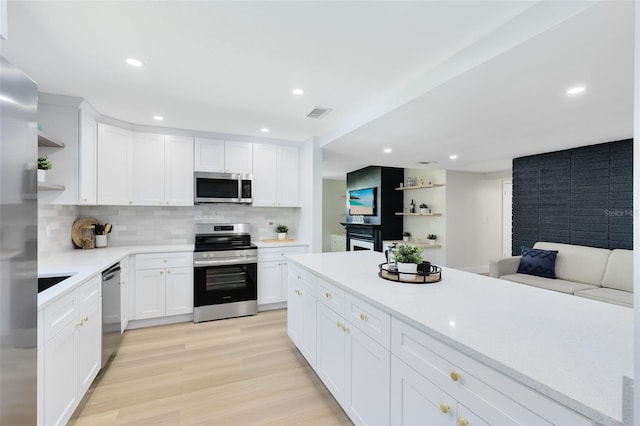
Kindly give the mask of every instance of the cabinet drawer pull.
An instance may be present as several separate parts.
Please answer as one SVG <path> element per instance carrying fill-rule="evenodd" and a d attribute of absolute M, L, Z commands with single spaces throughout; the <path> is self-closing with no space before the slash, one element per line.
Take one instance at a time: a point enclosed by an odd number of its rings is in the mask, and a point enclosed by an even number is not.
<path fill-rule="evenodd" d="M 342 323 L 338 321 L 337 323 L 337 327 L 342 328 L 343 328 L 343 324 Z"/>
<path fill-rule="evenodd" d="M 448 413 L 450 408 L 447 404 L 441 403 L 440 406 L 439 406 L 442 413 L 446 414 Z"/>
<path fill-rule="evenodd" d="M 331 294 L 328 292 L 326 292 L 325 295 L 326 298 L 331 298 Z"/>
<path fill-rule="evenodd" d="M 297 279 L 300 280 L 302 279 L 300 275 L 297 275 Z"/>
<path fill-rule="evenodd" d="M 360 315 L 360 319 L 363 321 L 367 320 L 367 316 L 365 314 L 361 313 Z"/>
<path fill-rule="evenodd" d="M 164 274 L 164 271 L 160 271 L 160 273 L 159 271 L 160 275 Z"/>
<path fill-rule="evenodd" d="M 344 332 L 349 332 L 349 328 L 343 325 L 343 327 L 342 327 Z"/>
<path fill-rule="evenodd" d="M 468 420 L 462 417 L 459 417 L 457 421 L 458 426 L 468 426 L 469 424 Z"/>
<path fill-rule="evenodd" d="M 456 372 L 455 371 L 451 371 L 450 374 L 451 379 L 455 382 L 456 382 L 460 379 L 460 375 Z"/>
<path fill-rule="evenodd" d="M 171 273 L 171 270 L 168 270 L 166 271 L 168 275 L 169 274 Z"/>

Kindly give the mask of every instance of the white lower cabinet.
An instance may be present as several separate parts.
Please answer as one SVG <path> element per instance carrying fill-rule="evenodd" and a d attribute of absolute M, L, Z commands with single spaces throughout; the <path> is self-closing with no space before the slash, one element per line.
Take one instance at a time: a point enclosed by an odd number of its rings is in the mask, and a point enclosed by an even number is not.
<path fill-rule="evenodd" d="M 265 305 L 287 301 L 288 295 L 287 287 L 288 275 L 287 261 L 284 257 L 291 254 L 300 254 L 306 251 L 305 246 L 290 246 L 292 247 L 258 248 L 257 280 L 258 286 L 258 305 Z"/>
<path fill-rule="evenodd" d="M 359 425 L 456 425 L 461 426 L 484 425 L 591 425 L 590 420 L 515 380 L 483 364 L 365 300 L 358 295 L 290 262 L 289 267 L 288 335 L 353 422 Z"/>
<path fill-rule="evenodd" d="M 345 410 L 355 424 L 389 424 L 390 372 L 390 350 L 382 346 L 366 334 L 370 331 L 361 324 L 357 325 L 345 320 L 344 316 L 346 303 L 344 291 L 318 278 L 317 331 L 317 362 L 316 372 L 325 385 Z"/>
<path fill-rule="evenodd" d="M 121 331 L 123 334 L 128 325 L 129 317 L 130 281 L 129 273 L 130 271 L 129 264 L 130 266 L 129 255 L 120 260 L 121 272 L 121 282 L 120 280 L 121 290 L 120 292 L 121 296 Z"/>
<path fill-rule="evenodd" d="M 311 366 L 316 369 L 316 320 L 315 277 L 293 265 L 289 265 L 288 272 L 288 293 L 287 316 L 287 329 L 288 335 Z"/>
<path fill-rule="evenodd" d="M 45 425 L 65 425 L 101 368 L 102 313 L 101 308 L 101 279 L 99 275 L 90 279 L 75 290 L 45 308 L 38 327 L 43 329 L 39 335 L 43 341 L 38 342 L 43 349 L 42 366 L 38 366 L 43 376 L 37 383 L 42 387 L 42 404 L 37 408 L 43 412 L 38 414 L 39 422 Z"/>
<path fill-rule="evenodd" d="M 135 278 L 135 320 L 154 318 L 175 315 L 193 313 L 193 258 L 191 252 L 178 252 L 176 253 L 160 253 L 140 254 L 136 255 L 135 264 L 136 269 Z"/>
<path fill-rule="evenodd" d="M 421 424 L 437 426 L 454 425 L 467 426 L 484 425 L 488 424 L 435 385 L 396 357 L 393 355 L 391 371 L 391 424 L 398 425 L 417 425 Z"/>

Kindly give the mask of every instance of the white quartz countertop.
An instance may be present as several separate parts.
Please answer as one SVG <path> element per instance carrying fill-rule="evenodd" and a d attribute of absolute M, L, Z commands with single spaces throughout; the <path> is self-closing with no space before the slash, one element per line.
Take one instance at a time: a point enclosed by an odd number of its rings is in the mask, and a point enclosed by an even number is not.
<path fill-rule="evenodd" d="M 406 284 L 389 281 L 378 277 L 378 265 L 386 260 L 381 253 L 366 251 L 291 255 L 290 260 L 355 294 L 479 361 L 596 421 L 605 424 L 622 424 L 623 376 L 633 378 L 633 309 L 443 267 L 443 280 L 433 284 Z"/>
<path fill-rule="evenodd" d="M 308 246 L 308 243 L 299 240 L 282 242 L 266 242 L 260 240 L 256 241 L 251 242 L 257 246 L 255 247 L 262 248 L 270 248 L 289 247 L 304 246 Z"/>
<path fill-rule="evenodd" d="M 86 250 L 81 249 L 65 251 L 38 259 L 38 277 L 48 277 L 66 275 L 71 275 L 71 277 L 38 294 L 38 309 L 41 309 L 59 297 L 71 291 L 81 283 L 97 274 L 101 274 L 104 269 L 119 261 L 126 256 L 138 253 L 175 252 L 188 251 L 193 252 L 194 248 L 193 244 L 183 245 L 164 245 L 111 247 Z"/>

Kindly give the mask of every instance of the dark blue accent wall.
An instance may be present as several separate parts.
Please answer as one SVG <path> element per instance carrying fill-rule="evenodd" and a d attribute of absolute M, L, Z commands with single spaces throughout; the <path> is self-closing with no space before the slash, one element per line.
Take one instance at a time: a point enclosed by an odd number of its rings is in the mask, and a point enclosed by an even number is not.
<path fill-rule="evenodd" d="M 618 248 L 633 249 L 633 139 L 606 143 L 567 150 L 513 159 L 513 220 L 512 251 L 514 255 L 520 254 L 521 246 L 531 247 L 536 241 L 548 241 L 613 249 Z"/>

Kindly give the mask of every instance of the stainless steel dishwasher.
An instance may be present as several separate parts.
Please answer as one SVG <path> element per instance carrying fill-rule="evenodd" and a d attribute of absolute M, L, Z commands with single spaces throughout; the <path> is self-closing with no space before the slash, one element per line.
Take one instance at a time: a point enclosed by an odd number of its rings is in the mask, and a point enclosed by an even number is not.
<path fill-rule="evenodd" d="M 120 279 L 121 269 L 119 262 L 103 271 L 102 276 L 102 368 L 106 364 L 109 359 L 117 350 L 122 340 L 121 325 L 121 277 Z"/>

